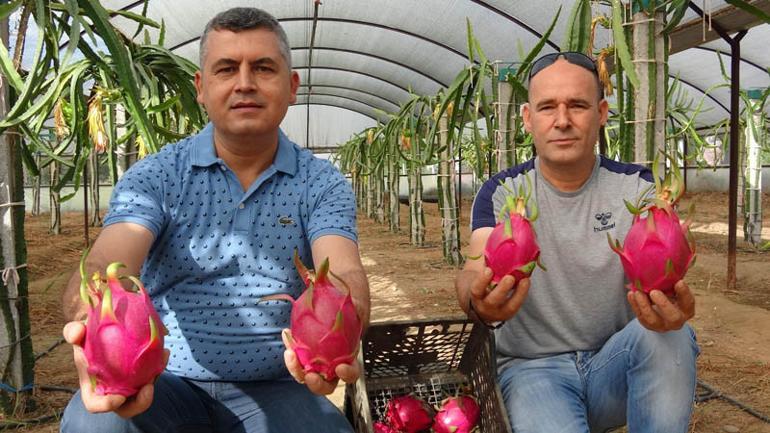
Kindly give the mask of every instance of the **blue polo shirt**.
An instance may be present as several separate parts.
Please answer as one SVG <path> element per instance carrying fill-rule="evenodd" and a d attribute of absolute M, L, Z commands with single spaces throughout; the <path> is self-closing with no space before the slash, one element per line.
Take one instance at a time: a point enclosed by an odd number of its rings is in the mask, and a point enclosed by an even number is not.
<path fill-rule="evenodd" d="M 263 296 L 286 293 L 296 298 L 304 287 L 291 259 L 297 249 L 304 263 L 312 264 L 310 244 L 321 235 L 340 235 L 356 241 L 354 196 L 348 182 L 329 162 L 314 157 L 310 151 L 298 147 L 281 132 L 277 152 L 273 163 L 245 192 L 232 170 L 216 155 L 213 143 L 213 128 L 210 124 L 198 134 L 165 147 L 137 163 L 121 177 L 112 195 L 105 225 L 121 222 L 137 223 L 151 230 L 156 238 L 140 274 L 168 331 L 165 344 L 171 353 L 167 370 L 180 376 L 198 380 L 248 381 L 274 379 L 286 376 L 280 330 L 289 325 L 290 305 L 282 301 L 259 301 Z"/>

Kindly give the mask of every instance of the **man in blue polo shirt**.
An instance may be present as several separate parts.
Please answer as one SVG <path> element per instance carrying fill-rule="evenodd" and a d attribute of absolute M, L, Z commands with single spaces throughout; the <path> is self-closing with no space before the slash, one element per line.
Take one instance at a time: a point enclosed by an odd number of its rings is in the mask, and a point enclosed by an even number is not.
<path fill-rule="evenodd" d="M 460 307 L 473 318 L 495 329 L 499 381 L 513 430 L 517 433 L 604 432 L 627 423 L 630 432 L 651 433 L 687 433 L 696 383 L 695 362 L 698 350 L 693 330 L 685 322 L 694 316 L 695 300 L 685 281 L 679 281 L 671 298 L 655 289 L 649 295 L 624 289 L 624 273 L 619 259 L 607 244 L 607 233 L 616 239 L 625 237 L 632 223 L 632 215 L 626 210 L 623 199 L 633 202 L 653 184 L 652 173 L 641 166 L 613 161 L 595 153 L 600 128 L 607 120 L 608 108 L 593 60 L 578 52 L 548 54 L 533 62 L 529 82 L 529 101 L 522 111 L 525 126 L 533 137 L 538 157 L 501 172 L 485 182 L 474 201 L 471 220 L 472 230 L 468 255 L 481 255 L 509 193 L 529 186 L 539 209 L 539 217 L 533 224 L 541 250 L 540 258 L 548 271 L 535 270 L 531 277 L 516 282 L 512 276 L 503 277 L 495 287 L 489 290 L 492 273 L 482 260 L 468 260 L 455 281 Z"/>
<path fill-rule="evenodd" d="M 290 50 L 284 31 L 272 16 L 256 8 L 236 8 L 219 14 L 208 23 L 200 42 L 201 68 L 195 78 L 199 102 L 206 107 L 211 123 L 198 134 L 171 145 L 135 164 L 116 185 L 104 227 L 87 258 L 88 271 L 103 270 L 112 261 L 127 264 L 126 274 L 139 273 L 168 332 L 165 342 L 168 355 L 166 370 L 154 384 L 147 384 L 132 399 L 117 395 L 97 396 L 89 383 L 82 347 L 86 308 L 78 296 L 80 274 L 75 272 L 64 294 L 65 338 L 72 344 L 81 387 L 64 412 L 61 432 L 351 432 L 345 418 L 324 396 L 337 386 L 314 373 L 305 375 L 292 350 L 286 350 L 279 334 L 289 323 L 290 303 L 263 298 L 282 293 L 297 297 L 305 287 L 291 260 L 296 249 L 303 262 L 318 265 L 328 256 L 333 271 L 350 286 L 355 305 L 364 323 L 369 321 L 369 286 L 358 254 L 354 197 L 348 183 L 332 165 L 293 144 L 278 128 L 290 104 L 295 102 L 300 77 L 291 70 Z M 340 365 L 335 372 L 347 383 L 360 376 L 360 365 Z"/>

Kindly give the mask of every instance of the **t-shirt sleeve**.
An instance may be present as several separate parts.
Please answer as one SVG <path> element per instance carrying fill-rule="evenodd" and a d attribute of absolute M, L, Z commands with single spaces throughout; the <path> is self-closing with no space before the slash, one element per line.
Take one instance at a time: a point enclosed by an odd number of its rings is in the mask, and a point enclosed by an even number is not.
<path fill-rule="evenodd" d="M 308 238 L 311 243 L 320 236 L 327 235 L 339 235 L 357 241 L 355 198 L 350 184 L 339 171 L 326 161 L 322 166 L 317 175 L 311 178 L 308 197 L 309 202 L 313 204 L 310 214 L 307 230 Z"/>
<path fill-rule="evenodd" d="M 136 223 L 147 228 L 157 237 L 166 223 L 167 218 L 162 201 L 162 190 L 165 174 L 157 165 L 153 157 L 140 161 L 127 170 L 117 183 L 111 196 L 108 212 L 104 221 L 104 226 L 122 222 Z"/>
<path fill-rule="evenodd" d="M 485 182 L 477 194 L 472 205 L 471 224 L 471 231 L 475 230 L 479 228 L 488 227 L 494 227 L 496 223 L 493 200 L 493 195 L 496 189 L 496 185 L 493 180 L 494 178 Z"/>

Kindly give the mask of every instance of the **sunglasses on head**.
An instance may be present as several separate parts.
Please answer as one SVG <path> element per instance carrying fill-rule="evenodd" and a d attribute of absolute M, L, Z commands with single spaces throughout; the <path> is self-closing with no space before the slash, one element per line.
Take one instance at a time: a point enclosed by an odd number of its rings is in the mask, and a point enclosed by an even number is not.
<path fill-rule="evenodd" d="M 559 58 L 563 58 L 570 63 L 581 67 L 587 70 L 597 77 L 598 81 L 598 72 L 596 64 L 590 57 L 580 52 L 568 51 L 570 52 L 559 52 L 547 54 L 540 57 L 533 62 L 529 74 L 529 80 L 530 80 L 541 71 L 556 62 Z M 600 91 L 603 94 L 602 86 L 600 86 Z"/>

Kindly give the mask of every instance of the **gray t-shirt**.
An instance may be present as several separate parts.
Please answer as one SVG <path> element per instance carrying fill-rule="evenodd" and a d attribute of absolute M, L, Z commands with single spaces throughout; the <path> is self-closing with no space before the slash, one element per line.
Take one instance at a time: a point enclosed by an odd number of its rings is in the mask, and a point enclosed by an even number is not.
<path fill-rule="evenodd" d="M 615 333 L 624 327 L 634 316 L 626 300 L 625 278 L 620 259 L 608 246 L 607 234 L 622 242 L 632 223 L 632 216 L 625 206 L 624 198 L 632 203 L 653 184 L 652 173 L 647 169 L 637 165 L 622 163 L 598 156 L 591 177 L 577 192 L 561 192 L 541 176 L 538 170 L 539 162 L 537 158 L 499 173 L 484 183 L 473 203 L 471 230 L 495 225 L 508 191 L 500 182 L 517 192 L 520 184 L 527 187 L 526 172 L 534 189 L 532 197 L 539 207 L 539 217 L 533 224 L 541 251 L 540 259 L 548 272 L 536 268 L 531 277 L 531 287 L 526 301 L 517 314 L 495 333 L 500 367 L 514 358 L 540 358 L 573 351 L 597 350 Z"/>

